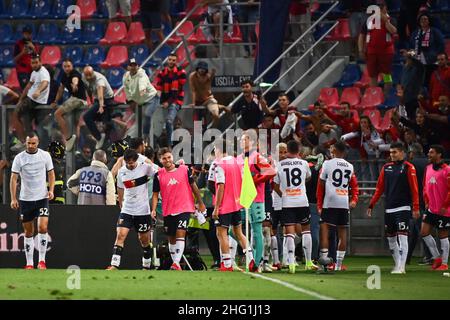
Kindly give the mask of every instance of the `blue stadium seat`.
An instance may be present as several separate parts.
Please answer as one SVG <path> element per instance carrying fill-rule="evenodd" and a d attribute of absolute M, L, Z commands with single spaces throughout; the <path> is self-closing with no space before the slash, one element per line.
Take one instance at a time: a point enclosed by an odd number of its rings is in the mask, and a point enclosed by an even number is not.
<path fill-rule="evenodd" d="M 160 50 L 156 52 L 155 57 L 158 60 L 162 61 L 171 53 L 173 49 L 168 45 L 164 45 Z"/>
<path fill-rule="evenodd" d="M 14 50 L 13 46 L 0 46 L 0 67 L 9 68 L 14 67 L 14 60 L 13 62 L 14 54 Z"/>
<path fill-rule="evenodd" d="M 22 31 L 25 26 L 30 27 L 32 31 L 32 38 L 34 42 L 36 38 L 36 28 L 35 24 L 31 23 L 22 24 L 24 23 L 20 24 L 19 23 L 16 27 L 16 30 L 13 37 L 14 41 L 16 41 L 23 38 L 23 36 Z"/>
<path fill-rule="evenodd" d="M 106 79 L 107 77 L 109 83 L 113 89 L 115 89 L 119 88 L 122 84 L 123 76 L 125 72 L 126 71 L 122 68 L 111 68 L 106 71 Z"/>
<path fill-rule="evenodd" d="M 104 47 L 96 46 L 92 46 L 94 47 L 89 47 L 86 52 L 83 59 L 83 64 L 87 65 L 88 64 L 92 66 L 97 66 L 99 65 L 105 60 L 106 54 Z"/>
<path fill-rule="evenodd" d="M 98 1 L 97 4 L 97 9 L 96 13 L 94 13 L 93 17 L 100 18 L 108 18 L 109 16 L 108 10 L 106 5 L 106 1 Z"/>
<path fill-rule="evenodd" d="M 349 87 L 351 86 L 361 78 L 361 71 L 359 65 L 355 64 L 348 64 L 344 70 L 344 71 L 339 81 L 335 83 L 334 87 Z"/>
<path fill-rule="evenodd" d="M 75 44 L 80 42 L 81 36 L 81 29 L 75 29 L 69 30 L 68 28 L 64 28 L 64 29 L 61 34 L 58 42 L 62 44 Z"/>
<path fill-rule="evenodd" d="M 27 17 L 34 19 L 40 18 L 48 18 L 52 15 L 50 15 L 52 6 L 51 5 L 51 1 L 49 0 L 32 0 L 31 5 L 27 13 Z"/>
<path fill-rule="evenodd" d="M 317 40 L 327 32 L 332 26 L 332 24 L 328 22 L 324 23 L 319 23 L 316 27 L 315 31 L 313 32 L 313 36 L 315 40 Z M 330 35 L 332 32 L 333 31 L 330 31 Z"/>
<path fill-rule="evenodd" d="M 70 0 L 54 0 L 53 6 L 51 11 L 50 16 L 55 19 L 62 19 L 68 17 L 67 13 L 67 9 L 70 5 L 74 4 L 74 1 Z"/>
<path fill-rule="evenodd" d="M 44 23 L 40 25 L 35 41 L 36 40 L 38 43 L 43 44 L 53 44 L 58 42 L 59 40 L 59 31 L 58 26 L 54 23 Z"/>
<path fill-rule="evenodd" d="M 398 106 L 400 102 L 399 98 L 396 93 L 397 93 L 395 88 L 393 86 L 385 99 L 384 103 L 378 106 L 377 105 L 377 109 L 382 110 L 387 110 Z"/>
<path fill-rule="evenodd" d="M 135 58 L 138 64 L 141 65 L 144 60 L 149 56 L 149 50 L 147 46 L 145 45 L 139 45 L 131 47 L 130 52 L 130 58 Z"/>
<path fill-rule="evenodd" d="M 0 15 L 0 18 L 19 19 L 27 16 L 28 6 L 27 0 L 15 0 L 10 2 L 10 6 L 3 11 L 4 13 Z"/>
<path fill-rule="evenodd" d="M 96 44 L 103 38 L 104 32 L 104 28 L 102 24 L 100 23 L 85 23 L 82 28 L 83 32 L 82 33 L 81 42 L 85 44 Z"/>
<path fill-rule="evenodd" d="M 63 59 L 66 58 L 67 58 L 71 59 L 74 66 L 77 67 L 82 66 L 83 64 L 82 59 L 83 55 L 83 51 L 82 47 L 78 46 L 69 46 L 68 48 L 67 46 L 63 54 Z"/>
<path fill-rule="evenodd" d="M 13 31 L 11 25 L 10 25 L 5 24 L 0 26 L 0 43 L 5 44 L 10 44 L 15 43 L 15 41 Z"/>

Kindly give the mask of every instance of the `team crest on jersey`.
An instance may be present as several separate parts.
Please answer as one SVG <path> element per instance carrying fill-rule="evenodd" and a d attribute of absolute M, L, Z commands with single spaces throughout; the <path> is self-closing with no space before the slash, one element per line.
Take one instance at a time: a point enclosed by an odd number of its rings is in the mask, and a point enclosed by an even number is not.
<path fill-rule="evenodd" d="M 171 178 L 168 183 L 168 186 L 173 185 L 179 184 L 178 183 L 178 182 L 175 178 Z"/>

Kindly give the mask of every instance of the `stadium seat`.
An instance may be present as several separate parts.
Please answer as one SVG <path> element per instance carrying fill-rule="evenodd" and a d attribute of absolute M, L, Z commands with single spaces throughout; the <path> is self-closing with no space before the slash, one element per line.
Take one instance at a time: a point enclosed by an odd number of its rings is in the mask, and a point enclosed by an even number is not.
<path fill-rule="evenodd" d="M 119 104 L 126 104 L 127 98 L 126 100 L 126 95 L 124 90 L 120 90 L 122 91 L 120 93 L 116 95 L 117 89 L 115 89 L 114 92 L 115 96 L 114 97 L 114 101 Z"/>
<path fill-rule="evenodd" d="M 185 50 L 184 46 L 180 46 L 180 47 L 176 52 L 178 58 L 177 60 L 179 65 L 185 68 L 189 65 L 189 61 L 187 58 L 186 50 Z M 192 61 L 196 59 L 195 51 L 195 47 L 193 45 L 189 45 L 187 49 L 189 52 L 190 58 Z"/>
<path fill-rule="evenodd" d="M 27 17 L 28 7 L 28 1 L 26 0 L 13 0 L 15 1 L 10 1 L 10 3 L 9 7 L 4 10 L 5 11 L 0 14 L 0 18 L 7 19 L 5 18 L 14 19 L 19 19 L 17 18 L 22 17 L 26 18 Z"/>
<path fill-rule="evenodd" d="M 81 14 L 81 18 L 84 19 L 89 18 L 93 16 L 97 9 L 96 1 L 94 0 L 77 0 L 76 4 L 80 7 Z"/>
<path fill-rule="evenodd" d="M 332 107 L 337 107 L 339 103 L 339 99 L 338 90 L 335 88 L 323 88 L 320 90 L 320 94 L 318 100 L 322 101 L 323 102 L 328 106 L 334 108 Z"/>
<path fill-rule="evenodd" d="M 126 36 L 121 42 L 125 44 L 136 44 L 143 43 L 145 39 L 145 35 L 143 27 L 141 22 L 131 22 L 130 27 Z"/>
<path fill-rule="evenodd" d="M 103 24 L 99 23 L 86 23 L 83 28 L 81 39 L 80 43 L 81 42 L 85 44 L 97 44 L 103 36 L 104 32 Z"/>
<path fill-rule="evenodd" d="M 314 33 L 313 31 L 313 36 L 315 40 L 318 40 L 320 38 L 331 28 L 332 24 L 328 22 L 329 23 L 320 23 L 317 25 L 316 26 Z M 331 30 L 330 33 L 331 34 L 335 31 Z M 335 30 L 337 27 L 336 25 Z"/>
<path fill-rule="evenodd" d="M 53 66 L 54 66 L 60 63 L 62 56 L 59 46 L 47 46 L 42 49 L 41 54 L 41 60 L 43 65 L 47 64 Z"/>
<path fill-rule="evenodd" d="M 364 88 L 368 88 L 370 85 L 370 77 L 369 77 L 367 68 L 365 68 L 362 73 L 361 78 L 359 81 L 355 82 L 354 86 L 358 87 L 362 89 Z M 380 74 L 378 78 L 378 82 L 381 82 L 382 80 L 382 75 Z"/>
<path fill-rule="evenodd" d="M 9 68 L 14 66 L 15 64 L 13 58 L 14 60 L 14 47 L 12 46 L 0 46 L 0 67 Z"/>
<path fill-rule="evenodd" d="M 381 87 L 368 87 L 365 91 L 363 97 L 362 95 L 361 103 L 357 108 L 361 110 L 369 109 L 373 109 L 382 104 L 383 104 L 384 100 L 384 96 L 383 91 Z"/>
<path fill-rule="evenodd" d="M 48 18 L 51 16 L 51 8 L 52 8 L 50 0 L 32 0 L 31 5 L 27 13 L 27 16 L 33 19 L 37 19 Z"/>
<path fill-rule="evenodd" d="M 131 15 L 132 17 L 136 16 L 140 14 L 140 0 L 131 0 Z M 122 13 L 120 7 L 117 14 L 117 15 L 119 18 L 123 18 L 124 17 Z"/>
<path fill-rule="evenodd" d="M 226 33 L 225 32 L 224 37 L 223 41 L 226 43 L 242 43 L 243 41 L 242 34 L 238 23 L 235 21 L 233 25 L 233 29 L 231 37 Z"/>
<path fill-rule="evenodd" d="M 82 59 L 83 55 L 83 51 L 82 47 L 78 46 L 69 46 L 71 47 L 66 47 L 66 49 L 64 51 L 63 58 L 67 58 L 71 59 L 72 62 L 75 67 L 78 67 L 83 65 Z"/>
<path fill-rule="evenodd" d="M 99 66 L 105 59 L 106 55 L 104 47 L 96 46 L 94 47 L 89 47 L 86 52 L 83 59 L 83 64 L 94 66 L 92 67 Z"/>
<path fill-rule="evenodd" d="M 54 0 L 52 8 L 50 12 L 50 17 L 54 19 L 62 19 L 67 17 L 67 8 L 72 4 L 73 4 L 71 0 Z"/>
<path fill-rule="evenodd" d="M 80 42 L 81 36 L 81 29 L 73 29 L 71 30 L 65 27 L 61 34 L 58 42 L 62 44 L 75 44 Z"/>
<path fill-rule="evenodd" d="M 16 68 L 12 68 L 11 70 L 10 68 L 10 72 L 4 85 L 13 90 L 18 90 L 21 88 L 19 82 L 17 73 Z"/>
<path fill-rule="evenodd" d="M 356 87 L 348 87 L 343 90 L 343 91 L 341 95 L 340 102 L 348 102 L 352 108 L 360 104 L 361 98 L 361 93 L 360 88 Z"/>
<path fill-rule="evenodd" d="M 381 121 L 380 125 L 379 130 L 384 131 L 390 128 L 391 126 L 391 119 L 393 112 L 394 114 L 395 109 L 388 109 L 390 110 L 386 111 Z"/>
<path fill-rule="evenodd" d="M 346 41 L 351 39 L 350 27 L 348 19 L 338 19 L 339 23 L 325 38 L 326 40 L 333 41 Z"/>
<path fill-rule="evenodd" d="M 155 59 L 162 61 L 173 51 L 172 48 L 168 45 L 163 45 L 160 50 L 157 51 L 155 55 Z"/>
<path fill-rule="evenodd" d="M 182 41 L 182 39 L 180 35 L 188 35 L 194 28 L 193 24 L 192 22 L 188 20 L 189 21 L 185 21 L 181 27 L 177 30 L 176 34 L 171 36 L 168 40 L 167 43 L 171 45 L 175 45 Z M 177 25 L 177 27 L 179 23 L 178 21 Z"/>
<path fill-rule="evenodd" d="M 99 18 L 103 19 L 105 18 L 109 18 L 109 13 L 106 5 L 106 1 L 99 1 L 97 8 L 97 10 L 95 14 L 94 15 L 95 18 Z"/>
<path fill-rule="evenodd" d="M 138 64 L 141 65 L 144 60 L 150 55 L 148 47 L 145 45 L 139 45 L 131 47 L 129 55 L 130 55 L 130 58 L 135 58 Z"/>
<path fill-rule="evenodd" d="M 397 95 L 397 91 L 393 86 L 390 91 L 383 104 L 378 106 L 378 109 L 383 110 L 389 109 L 395 107 L 397 107 L 400 103 L 399 97 Z"/>
<path fill-rule="evenodd" d="M 109 83 L 113 89 L 115 89 L 119 88 L 122 84 L 123 76 L 125 72 L 126 71 L 122 68 L 111 68 L 106 71 L 106 77 Z"/>
<path fill-rule="evenodd" d="M 196 28 L 195 32 L 188 37 L 187 40 L 189 44 L 205 44 L 210 43 L 210 42 L 204 32 L 205 25 L 202 21 Z"/>
<path fill-rule="evenodd" d="M 119 44 L 122 40 L 126 38 L 127 34 L 127 30 L 126 25 L 124 22 L 112 22 L 108 24 L 108 25 L 105 36 L 101 39 L 99 43 L 103 45 L 112 44 Z"/>
<path fill-rule="evenodd" d="M 381 116 L 380 111 L 376 109 L 371 109 L 373 110 L 364 110 L 362 114 L 368 117 L 371 121 L 373 125 L 377 130 L 380 128 L 381 122 Z"/>
<path fill-rule="evenodd" d="M 103 68 L 119 67 L 124 64 L 127 63 L 128 58 L 128 54 L 127 47 L 125 46 L 112 46 L 109 50 L 107 54 L 106 58 L 104 62 L 99 65 Z"/>
<path fill-rule="evenodd" d="M 59 40 L 59 33 L 58 26 L 54 23 L 42 23 L 39 28 L 36 39 L 35 40 L 40 44 L 53 44 L 58 42 Z"/>
<path fill-rule="evenodd" d="M 18 40 L 23 38 L 23 34 L 22 31 L 25 26 L 30 27 L 32 31 L 32 37 L 35 42 L 36 36 L 36 29 L 35 24 L 31 23 L 26 23 L 22 24 L 22 23 L 17 25 L 15 30 L 16 30 L 13 37 L 14 42 L 16 42 Z"/>
<path fill-rule="evenodd" d="M 359 65 L 355 64 L 348 64 L 345 68 L 343 73 L 340 79 L 334 86 L 337 87 L 350 87 L 354 85 L 361 77 L 361 71 Z"/>
<path fill-rule="evenodd" d="M 201 2 L 201 0 L 187 0 L 185 11 L 180 12 L 179 15 L 180 18 L 184 18 L 194 7 L 197 3 Z M 203 17 L 203 16 L 207 11 L 207 9 L 204 5 L 203 7 L 199 7 L 190 17 L 190 19 L 197 20 Z"/>
<path fill-rule="evenodd" d="M 15 42 L 12 26 L 8 24 L 4 24 L 0 26 L 0 43 L 3 44 L 10 44 L 15 43 Z"/>

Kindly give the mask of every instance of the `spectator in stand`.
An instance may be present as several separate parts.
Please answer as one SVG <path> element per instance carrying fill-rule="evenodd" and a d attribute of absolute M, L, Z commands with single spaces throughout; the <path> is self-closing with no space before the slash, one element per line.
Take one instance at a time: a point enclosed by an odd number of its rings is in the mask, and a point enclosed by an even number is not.
<path fill-rule="evenodd" d="M 87 107 L 87 98 L 86 89 L 83 81 L 82 80 L 82 76 L 74 67 L 72 61 L 67 57 L 62 64 L 63 72 L 57 93 L 55 98 L 50 105 L 54 108 L 56 108 L 58 103 L 63 96 L 65 89 L 69 92 L 70 96 L 55 112 L 55 118 L 60 128 L 65 141 L 65 145 L 66 151 L 70 152 L 75 144 L 76 138 L 76 134 L 70 135 L 67 122 L 64 117 L 67 114 L 79 112 L 82 108 Z"/>
<path fill-rule="evenodd" d="M 39 46 L 32 41 L 32 30 L 29 26 L 25 26 L 22 31 L 23 38 L 17 41 L 14 48 L 14 60 L 18 78 L 21 88 L 24 89 L 27 84 L 29 79 L 32 72 L 31 60 L 33 56 L 37 55 L 39 51 Z"/>
<path fill-rule="evenodd" d="M 400 117 L 399 121 L 406 127 L 412 129 L 415 133 L 419 142 L 423 146 L 423 150 L 427 153 L 430 145 L 436 144 L 440 141 L 436 131 L 433 127 L 431 121 L 425 118 L 425 112 L 419 108 L 416 113 L 415 121 L 410 120 L 404 117 Z"/>
<path fill-rule="evenodd" d="M 265 108 L 267 108 L 267 103 L 264 98 L 259 98 L 257 94 L 253 93 L 253 82 L 250 80 L 244 80 L 241 84 L 242 94 L 243 92 L 243 97 L 240 99 L 232 106 L 230 111 L 233 113 L 239 113 L 242 118 L 242 124 L 243 125 L 239 126 L 245 130 L 252 129 L 257 129 L 261 123 L 264 115 L 263 110 Z"/>
<path fill-rule="evenodd" d="M 132 20 L 131 15 L 131 0 L 106 0 L 106 4 L 108 11 L 109 16 L 109 20 L 110 22 L 119 20 L 117 16 L 119 5 L 123 18 L 124 16 L 124 21 L 128 29 L 130 25 Z M 143 1 L 145 0 L 140 0 Z"/>
<path fill-rule="evenodd" d="M 359 130 L 359 120 L 357 116 L 350 110 L 350 104 L 347 102 L 341 102 L 339 112 L 335 113 L 325 106 L 320 106 L 324 112 L 341 130 L 340 135 L 345 134 L 353 132 Z M 351 148 L 359 150 L 359 141 L 356 137 L 347 141 Z M 354 159 L 351 155 L 353 153 L 349 150 L 347 155 L 347 159 Z M 359 157 L 359 152 L 356 156 L 357 160 Z M 333 125 L 330 121 L 328 125 Z"/>
<path fill-rule="evenodd" d="M 210 39 L 214 42 L 220 41 L 220 17 L 222 13 L 223 17 L 222 19 L 224 32 L 227 32 L 231 37 L 233 30 L 233 14 L 231 6 L 229 4 L 229 0 L 205 0 L 202 2 L 207 2 L 208 6 L 207 11 L 207 15 L 205 19 L 205 26 L 207 26 L 205 33 L 209 35 Z"/>
<path fill-rule="evenodd" d="M 144 120 L 143 133 L 144 139 L 147 139 L 152 142 L 149 144 L 153 145 L 153 138 L 150 134 L 151 131 L 152 117 L 154 113 L 159 105 L 160 101 L 157 91 L 152 84 L 144 69 L 140 67 L 134 58 L 129 60 L 128 70 L 123 77 L 123 83 L 128 105 L 129 104 L 133 110 L 134 109 L 142 107 L 144 110 Z"/>
<path fill-rule="evenodd" d="M 405 66 L 404 66 L 399 86 L 397 88 L 397 95 L 399 96 L 401 104 L 405 106 L 408 118 L 412 119 L 415 115 L 418 107 L 418 98 L 422 90 L 422 85 L 425 71 L 423 66 L 417 58 L 414 51 L 402 51 L 402 54 L 405 58 Z"/>
<path fill-rule="evenodd" d="M 319 136 L 319 146 L 327 149 L 332 145 L 337 142 L 339 137 L 338 136 L 337 132 L 333 129 L 333 125 L 329 120 L 325 119 L 321 121 L 322 128 L 321 132 Z"/>
<path fill-rule="evenodd" d="M 361 59 L 366 59 L 368 73 L 371 80 L 370 85 L 374 87 L 378 85 L 378 78 L 379 74 L 383 74 L 384 90 L 386 94 L 389 93 L 392 86 L 392 63 L 394 55 L 394 36 L 397 31 L 396 27 L 391 23 L 390 17 L 387 11 L 387 5 L 384 3 L 379 5 L 380 9 L 380 19 L 368 19 L 367 23 L 363 25 L 358 42 L 359 51 Z M 381 23 L 378 27 L 377 23 Z"/>
<path fill-rule="evenodd" d="M 314 148 L 318 146 L 319 142 L 319 137 L 317 132 L 313 123 L 307 123 L 304 128 L 304 132 L 302 144 L 311 148 Z"/>
<path fill-rule="evenodd" d="M 211 113 L 212 117 L 212 121 L 213 127 L 217 127 L 219 124 L 219 115 L 221 110 L 224 109 L 224 106 L 218 104 L 217 100 L 214 97 L 211 90 L 212 84 L 212 79 L 214 78 L 216 71 L 214 68 L 210 71 L 207 63 L 203 61 L 199 61 L 196 66 L 195 71 L 191 72 L 189 76 L 189 84 L 191 91 L 192 102 L 191 106 L 203 106 Z"/>
<path fill-rule="evenodd" d="M 430 97 L 430 101 L 431 107 L 438 103 L 439 97 L 444 96 L 450 97 L 450 68 L 448 59 L 448 55 L 445 53 L 440 53 L 437 57 L 437 64 L 438 68 L 432 73 L 429 87 Z"/>
<path fill-rule="evenodd" d="M 238 3 L 247 3 L 247 5 L 242 5 L 238 6 L 238 11 L 239 23 L 252 23 L 256 24 L 259 18 L 259 0 L 237 0 Z M 242 31 L 243 41 L 246 43 L 253 42 L 257 42 L 255 31 L 255 25 L 241 25 L 240 27 Z M 245 57 L 249 57 L 254 55 L 255 46 L 245 45 Z"/>
<path fill-rule="evenodd" d="M 162 0 L 160 4 L 160 10 L 161 20 L 163 20 L 171 29 L 172 27 L 172 19 L 170 14 L 171 6 L 171 0 Z"/>
<path fill-rule="evenodd" d="M 431 121 L 431 127 L 435 130 L 440 141 L 439 144 L 443 145 L 445 152 L 444 157 L 450 157 L 450 120 L 449 122 L 450 112 L 449 99 L 445 96 L 441 96 L 439 99 L 440 101 L 438 109 L 436 113 L 425 113 L 425 117 Z"/>
<path fill-rule="evenodd" d="M 311 115 L 307 115 L 303 114 L 300 112 L 296 112 L 297 116 L 302 120 L 309 122 L 311 122 L 313 126 L 315 131 L 319 134 L 320 134 L 322 129 L 321 122 L 323 119 L 327 119 L 329 122 L 333 123 L 333 129 L 337 130 L 338 129 L 334 121 L 332 120 L 326 115 L 325 114 L 323 110 L 324 104 L 318 101 L 314 103 L 314 110 L 312 114 Z"/>
<path fill-rule="evenodd" d="M 418 16 L 419 28 L 411 35 L 410 48 L 414 50 L 419 60 L 425 67 L 425 76 L 423 84 L 425 86 L 429 86 L 431 75 L 437 66 L 435 64 L 438 53 L 445 52 L 445 47 L 444 38 L 441 32 L 436 28 L 431 26 L 431 15 L 427 12 L 423 12 Z"/>
<path fill-rule="evenodd" d="M 17 136 L 20 141 L 10 149 L 13 152 L 25 150 L 25 145 L 24 143 L 26 136 L 32 132 L 32 121 L 34 118 L 37 124 L 46 116 L 45 111 L 41 112 L 36 107 L 47 104 L 50 90 L 49 88 L 50 80 L 50 76 L 48 71 L 42 64 L 40 56 L 36 55 L 31 58 L 31 66 L 33 71 L 31 74 L 30 79 L 23 91 L 16 106 L 16 110 L 13 112 L 12 119 Z"/>
<path fill-rule="evenodd" d="M 85 144 L 82 148 L 82 149 L 81 153 L 77 153 L 75 157 L 76 170 L 89 166 L 92 158 L 92 150 L 90 146 L 86 145 Z"/>
<path fill-rule="evenodd" d="M 0 106 L 6 105 L 9 104 L 16 104 L 19 99 L 19 95 L 15 92 L 7 87 L 2 85 L 0 85 Z"/>
<path fill-rule="evenodd" d="M 185 92 L 183 87 L 186 82 L 186 72 L 183 68 L 176 65 L 177 61 L 177 56 L 174 52 L 168 55 L 167 65 L 157 73 L 155 83 L 156 81 L 156 87 L 162 108 L 167 109 L 167 117 L 165 121 L 167 138 L 167 144 L 170 148 L 172 145 L 172 135 L 174 123 L 177 113 L 181 109 L 184 99 Z"/>
<path fill-rule="evenodd" d="M 145 42 L 148 48 L 152 51 L 154 47 L 152 37 L 152 32 L 156 33 L 161 43 L 164 39 L 164 35 L 162 31 L 161 25 L 162 25 L 161 19 L 161 15 L 162 1 L 166 0 L 141 0 L 140 15 L 145 34 Z"/>
<path fill-rule="evenodd" d="M 83 71 L 82 79 L 87 89 L 88 94 L 94 102 L 87 112 L 83 116 L 86 125 L 93 136 L 96 140 L 96 150 L 102 148 L 106 138 L 106 133 L 112 129 L 112 121 L 111 117 L 112 113 L 112 108 L 114 104 L 114 93 L 106 77 L 100 73 L 96 71 L 90 66 L 86 66 Z M 102 122 L 105 127 L 105 132 L 101 133 L 97 127 L 96 121 Z"/>
<path fill-rule="evenodd" d="M 266 131 L 267 137 L 267 150 L 264 151 L 266 152 L 260 152 L 267 156 L 271 154 L 272 146 L 272 130 L 279 130 L 280 133 L 281 131 L 281 127 L 277 124 L 275 122 L 274 116 L 270 114 L 265 114 L 262 122 L 258 127 L 259 130 L 268 130 Z M 260 146 L 261 149 L 264 146 Z"/>
<path fill-rule="evenodd" d="M 290 13 L 289 17 L 291 25 L 291 33 L 293 41 L 297 40 L 311 25 L 311 15 L 310 4 L 311 0 L 292 0 L 290 5 L 289 12 Z M 308 32 L 300 42 L 301 48 L 299 51 L 297 48 L 297 54 L 304 52 L 314 43 L 314 39 L 311 32 Z"/>
<path fill-rule="evenodd" d="M 349 19 L 349 23 L 351 38 L 352 38 L 351 42 L 352 54 L 351 58 L 355 59 L 357 57 L 358 49 L 358 39 L 362 26 L 366 23 L 367 19 L 366 8 L 374 1 L 366 0 L 361 1 L 347 0 L 340 1 L 342 7 Z"/>
<path fill-rule="evenodd" d="M 407 152 L 411 147 L 414 143 L 418 143 L 416 134 L 413 129 L 407 128 L 404 130 L 403 137 Z"/>

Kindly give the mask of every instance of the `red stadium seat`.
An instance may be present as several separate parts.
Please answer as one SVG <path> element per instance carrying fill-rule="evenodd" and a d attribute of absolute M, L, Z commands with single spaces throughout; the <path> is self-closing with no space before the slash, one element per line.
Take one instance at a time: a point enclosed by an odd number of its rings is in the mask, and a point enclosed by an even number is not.
<path fill-rule="evenodd" d="M 181 34 L 187 36 L 194 28 L 193 23 L 190 21 L 185 21 L 181 27 L 177 30 L 175 35 L 173 35 L 168 39 L 167 43 L 170 45 L 175 45 L 182 41 Z M 179 24 L 178 22 L 177 25 Z"/>
<path fill-rule="evenodd" d="M 376 109 L 371 109 L 373 110 L 364 110 L 362 114 L 368 117 L 369 117 L 373 125 L 377 130 L 380 128 L 381 124 L 381 116 L 380 111 Z"/>
<path fill-rule="evenodd" d="M 391 119 L 393 112 L 394 114 L 395 108 L 392 108 L 385 112 L 383 119 L 381 121 L 379 129 L 382 131 L 384 131 L 390 128 L 391 126 Z"/>
<path fill-rule="evenodd" d="M 121 41 L 122 43 L 127 44 L 138 44 L 144 42 L 145 38 L 145 33 L 141 22 L 132 22 L 128 31 L 126 38 Z"/>
<path fill-rule="evenodd" d="M 12 90 L 20 90 L 20 84 L 19 82 L 17 73 L 16 68 L 13 68 L 11 69 L 6 82 L 5 85 L 6 86 Z"/>
<path fill-rule="evenodd" d="M 367 68 L 365 68 L 359 81 L 355 82 L 354 86 L 361 88 L 361 89 L 369 87 L 370 83 L 370 77 L 369 77 Z M 382 78 L 381 73 L 378 78 L 378 82 L 382 82 Z"/>
<path fill-rule="evenodd" d="M 81 7 L 80 8 L 81 13 L 81 17 L 82 19 L 89 18 L 93 16 L 97 9 L 96 2 L 95 0 L 77 0 L 77 6 Z"/>
<path fill-rule="evenodd" d="M 185 11 L 179 13 L 179 17 L 183 18 L 184 17 L 193 9 L 196 4 L 202 1 L 203 0 L 187 0 Z M 204 7 L 200 7 L 189 17 L 192 19 L 197 20 L 199 19 L 206 13 L 207 9 L 207 8 L 203 6 Z"/>
<path fill-rule="evenodd" d="M 117 95 L 115 95 L 114 100 L 117 103 L 122 104 L 126 104 L 126 97 L 125 90 L 121 90 L 121 92 Z M 118 89 L 114 90 L 114 94 L 118 91 L 116 90 Z"/>
<path fill-rule="evenodd" d="M 343 41 L 350 40 L 351 38 L 350 28 L 348 19 L 338 19 L 339 23 L 325 38 L 326 40 L 333 41 Z"/>
<path fill-rule="evenodd" d="M 187 40 L 189 44 L 205 44 L 210 43 L 210 42 L 204 32 L 203 27 L 204 29 L 204 24 L 202 23 L 200 24 L 199 24 L 195 32 L 195 33 L 190 36 L 189 36 Z"/>
<path fill-rule="evenodd" d="M 346 89 L 345 87 L 341 95 L 340 102 L 348 102 L 352 108 L 360 104 L 361 98 L 361 93 L 360 88 L 356 87 L 347 87 Z"/>
<path fill-rule="evenodd" d="M 47 46 L 42 49 L 40 56 L 41 54 L 41 60 L 43 65 L 47 64 L 53 66 L 54 66 L 60 63 L 62 56 L 61 50 L 60 50 L 59 46 Z"/>
<path fill-rule="evenodd" d="M 339 99 L 338 90 L 335 88 L 323 88 L 320 90 L 320 94 L 318 100 L 319 100 L 325 103 L 328 107 L 332 107 L 333 108 L 338 106 L 339 104 Z"/>
<path fill-rule="evenodd" d="M 363 97 L 362 95 L 361 103 L 357 108 L 362 110 L 369 109 L 373 109 L 377 107 L 379 105 L 383 104 L 384 100 L 384 96 L 383 91 L 381 87 L 370 87 L 365 90 Z"/>
<path fill-rule="evenodd" d="M 119 67 L 126 63 L 128 59 L 128 54 L 127 47 L 125 46 L 112 46 L 108 52 L 105 61 L 100 65 L 102 68 Z"/>
<path fill-rule="evenodd" d="M 131 0 L 131 16 L 133 17 L 139 15 L 140 11 L 140 0 Z M 121 9 L 119 9 L 117 15 L 119 18 L 123 18 L 124 17 L 121 11 Z"/>
<path fill-rule="evenodd" d="M 111 22 L 110 24 L 109 22 L 104 38 L 100 40 L 100 44 L 104 45 L 111 44 L 119 44 L 122 40 L 126 38 L 127 34 L 127 30 L 126 25 L 124 22 Z"/>
<path fill-rule="evenodd" d="M 185 68 L 189 65 L 189 61 L 187 58 L 186 51 L 184 46 L 179 46 L 181 47 L 177 49 L 176 54 L 178 58 L 179 64 L 180 65 L 184 68 Z M 188 48 L 189 54 L 190 52 L 190 57 L 192 61 L 196 59 L 195 51 L 195 47 L 193 45 L 189 45 Z"/>
<path fill-rule="evenodd" d="M 226 33 L 224 35 L 224 42 L 227 43 L 239 43 L 243 42 L 242 34 L 238 23 L 235 21 L 233 25 L 233 31 L 231 37 Z"/>

